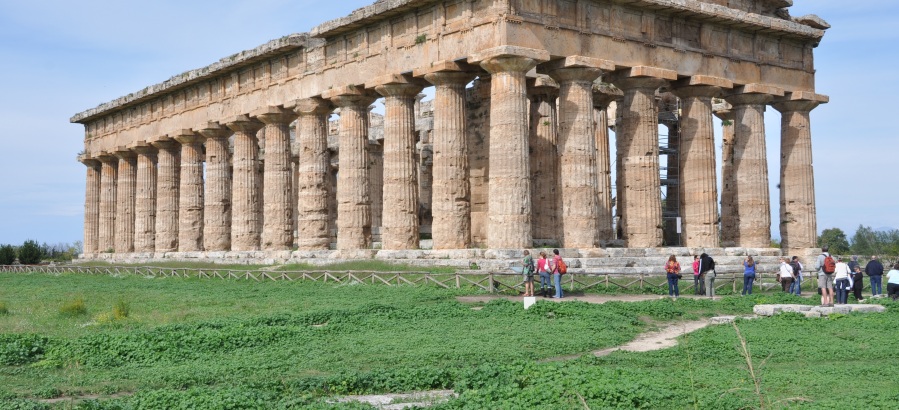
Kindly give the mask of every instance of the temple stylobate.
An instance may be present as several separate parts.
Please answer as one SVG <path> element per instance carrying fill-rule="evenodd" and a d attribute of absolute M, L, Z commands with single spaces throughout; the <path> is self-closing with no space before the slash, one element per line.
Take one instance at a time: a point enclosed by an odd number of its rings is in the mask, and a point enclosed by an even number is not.
<path fill-rule="evenodd" d="M 106 254 L 166 254 L 190 252 L 274 252 L 304 250 L 516 249 L 545 245 L 574 249 L 617 247 L 769 248 L 772 194 L 769 190 L 768 151 L 764 115 L 769 106 L 781 112 L 780 231 L 785 251 L 803 251 L 817 244 L 810 111 L 829 98 L 815 91 L 814 51 L 829 25 L 816 16 L 791 17 L 789 0 L 382 0 L 305 33 L 289 35 L 75 115 L 70 121 L 85 125 L 84 152 L 78 159 L 87 167 L 84 234 L 85 258 Z M 714 116 L 724 119 L 723 164 L 715 163 Z M 660 101 L 675 101 L 671 119 L 660 111 Z M 660 145 L 660 124 L 678 133 Z M 666 224 L 677 219 L 676 239 L 666 234 Z M 384 116 L 370 112 L 377 99 L 383 99 Z M 433 101 L 422 101 L 420 91 L 433 86 Z M 610 126 L 616 141 L 610 148 Z"/>

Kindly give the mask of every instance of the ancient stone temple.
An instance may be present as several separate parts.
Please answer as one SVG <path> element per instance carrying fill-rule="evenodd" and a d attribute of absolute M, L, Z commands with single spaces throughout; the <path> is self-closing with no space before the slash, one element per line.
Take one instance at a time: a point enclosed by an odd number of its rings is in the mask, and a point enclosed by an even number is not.
<path fill-rule="evenodd" d="M 816 92 L 813 51 L 829 26 L 817 16 L 791 17 L 791 0 L 380 0 L 343 18 L 324 23 L 307 33 L 286 36 L 75 115 L 70 121 L 85 125 L 84 152 L 78 159 L 86 166 L 84 256 L 142 254 L 158 258 L 186 253 L 275 255 L 332 249 L 356 256 L 361 251 L 513 249 L 549 244 L 567 249 L 652 248 L 675 245 L 691 248 L 770 248 L 772 195 L 780 195 L 780 235 L 787 252 L 815 247 L 816 227 L 810 111 L 829 98 Z M 782 114 L 780 192 L 769 193 L 767 151 L 764 113 L 769 106 Z M 716 164 L 714 133 L 716 115 L 724 125 L 723 164 Z M 433 101 L 422 101 L 422 91 L 429 87 Z M 660 144 L 660 125 L 669 129 Z M 375 101 L 384 114 L 371 113 Z M 678 219 L 677 231 L 666 221 Z"/>

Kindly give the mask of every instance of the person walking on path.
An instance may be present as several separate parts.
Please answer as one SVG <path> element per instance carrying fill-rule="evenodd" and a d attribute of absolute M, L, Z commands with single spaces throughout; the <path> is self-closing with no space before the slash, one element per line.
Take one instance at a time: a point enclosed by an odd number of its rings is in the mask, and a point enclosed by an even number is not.
<path fill-rule="evenodd" d="M 875 298 L 882 297 L 883 292 L 882 289 L 882 277 L 884 268 L 880 261 L 878 260 L 876 255 L 873 255 L 865 267 L 865 273 L 869 278 L 871 286 L 872 296 Z"/>
<path fill-rule="evenodd" d="M 793 269 L 794 273 L 794 281 L 789 292 L 801 297 L 801 292 L 802 274 L 804 267 L 799 260 L 798 256 L 793 256 L 791 260 L 790 265 Z"/>
<path fill-rule="evenodd" d="M 555 287 L 555 294 L 552 298 L 563 298 L 563 295 L 561 283 L 561 276 L 560 265 L 563 261 L 560 255 L 558 248 L 553 250 L 554 255 L 551 264 L 551 270 Z"/>
<path fill-rule="evenodd" d="M 894 301 L 899 299 L 899 262 L 897 262 L 887 274 L 888 281 L 887 285 L 887 289 L 889 297 Z"/>
<path fill-rule="evenodd" d="M 742 293 L 743 296 L 752 294 L 753 283 L 756 277 L 756 265 L 752 256 L 747 256 L 743 263 L 744 269 L 744 281 Z"/>
<path fill-rule="evenodd" d="M 816 258 L 815 268 L 818 273 L 818 287 L 821 292 L 821 306 L 833 306 L 833 274 L 835 267 L 835 262 L 832 257 L 828 252 L 828 247 L 822 247 L 822 253 Z"/>
<path fill-rule="evenodd" d="M 783 256 L 780 260 L 780 265 L 778 275 L 778 280 L 782 287 L 783 292 L 788 293 L 790 292 L 791 286 L 794 280 L 794 274 L 793 269 L 787 262 L 787 258 Z"/>
<path fill-rule="evenodd" d="M 698 255 L 694 255 L 694 259 L 692 263 L 692 267 L 694 276 L 694 293 L 697 295 L 704 295 L 705 291 L 704 282 L 699 270 L 700 266 L 699 257 Z"/>
<path fill-rule="evenodd" d="M 842 257 L 837 257 L 837 262 L 835 266 L 834 276 L 836 292 L 836 304 L 848 304 L 848 296 L 849 292 L 852 287 L 851 271 L 846 263 L 844 263 Z"/>
<path fill-rule="evenodd" d="M 671 255 L 665 266 L 665 269 L 668 282 L 669 292 L 669 297 L 673 297 L 675 301 L 679 295 L 679 284 L 678 282 L 681 277 L 680 270 L 681 272 L 681 267 L 677 260 L 675 255 Z"/>
<path fill-rule="evenodd" d="M 548 297 L 551 284 L 551 275 L 550 262 L 547 258 L 546 252 L 541 251 L 539 254 L 540 257 L 537 261 L 536 265 L 538 273 L 540 277 L 541 287 L 541 293 L 543 297 Z"/>
<path fill-rule="evenodd" d="M 534 285 L 535 263 L 533 258 L 530 254 L 528 250 L 524 250 L 523 253 L 524 257 L 523 262 L 523 276 L 525 287 L 525 297 L 534 296 Z"/>
<path fill-rule="evenodd" d="M 714 260 L 707 253 L 702 253 L 699 258 L 700 264 L 699 268 L 700 274 L 704 278 L 706 294 L 710 298 L 714 298 L 715 291 L 714 282 L 716 276 Z"/>

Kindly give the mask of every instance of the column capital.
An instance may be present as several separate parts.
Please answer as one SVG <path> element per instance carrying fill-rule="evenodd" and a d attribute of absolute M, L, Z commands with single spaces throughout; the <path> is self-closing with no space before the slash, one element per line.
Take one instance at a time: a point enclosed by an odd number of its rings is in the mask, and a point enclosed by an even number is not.
<path fill-rule="evenodd" d="M 543 63 L 537 66 L 537 73 L 548 75 L 558 82 L 569 81 L 594 81 L 605 72 L 610 72 L 615 70 L 615 64 L 611 61 L 582 56 L 570 56 L 563 59 Z"/>
<path fill-rule="evenodd" d="M 233 134 L 233 131 L 218 122 L 210 121 L 203 125 L 198 131 L 204 138 L 209 139 L 226 138 Z"/>
<path fill-rule="evenodd" d="M 492 74 L 504 72 L 526 72 L 533 68 L 538 64 L 549 60 L 550 56 L 548 51 L 516 46 L 499 46 L 479 52 L 469 57 L 468 62 L 474 64 L 478 64 L 484 69 Z"/>
<path fill-rule="evenodd" d="M 753 83 L 737 87 L 725 95 L 724 98 L 727 102 L 735 106 L 742 105 L 753 105 L 766 104 L 770 102 L 776 97 L 780 97 L 784 96 L 784 89 L 770 85 L 757 83 Z"/>
<path fill-rule="evenodd" d="M 818 94 L 808 91 L 796 91 L 787 93 L 782 97 L 774 99 L 772 107 L 782 113 L 789 112 L 809 112 L 821 104 L 825 104 L 829 102 L 829 96 Z"/>
<path fill-rule="evenodd" d="M 717 109 L 712 112 L 716 117 L 723 121 L 733 121 L 735 118 L 735 112 L 731 109 Z"/>
<path fill-rule="evenodd" d="M 329 101 L 319 97 L 312 97 L 308 98 L 300 99 L 285 105 L 285 108 L 292 109 L 297 116 L 312 115 L 317 115 L 328 114 L 333 111 L 333 106 Z"/>
<path fill-rule="evenodd" d="M 669 81 L 673 81 L 677 79 L 677 71 L 647 66 L 638 66 L 612 72 L 608 77 L 608 81 L 614 84 L 621 89 L 656 89 L 666 85 Z"/>
<path fill-rule="evenodd" d="M 557 98 L 559 93 L 559 84 L 554 79 L 547 75 L 540 74 L 535 78 L 529 78 L 528 82 L 527 91 L 530 98 Z"/>
<path fill-rule="evenodd" d="M 90 157 L 88 154 L 82 154 L 77 157 L 77 160 L 83 164 L 88 167 L 96 168 L 96 167 L 100 166 L 101 162 L 98 159 Z"/>
<path fill-rule="evenodd" d="M 156 155 L 157 149 L 150 144 L 142 140 L 137 142 L 129 148 L 139 155 L 143 155 L 147 156 L 152 155 Z"/>
<path fill-rule="evenodd" d="M 252 111 L 250 115 L 267 125 L 276 124 L 288 124 L 296 118 L 296 114 L 291 110 L 286 109 L 280 106 L 269 106 Z"/>
<path fill-rule="evenodd" d="M 180 148 L 180 145 L 173 139 L 167 136 L 166 136 L 150 143 L 154 147 L 160 150 L 171 150 Z"/>
<path fill-rule="evenodd" d="M 692 97 L 709 99 L 721 96 L 723 90 L 721 87 L 708 85 L 688 85 L 684 86 L 676 86 L 672 87 L 671 92 L 679 98 L 683 99 Z"/>
<path fill-rule="evenodd" d="M 426 81 L 435 86 L 448 85 L 465 85 L 472 81 L 476 76 L 476 74 L 472 72 L 458 71 L 436 71 L 423 74 L 423 77 Z"/>
<path fill-rule="evenodd" d="M 121 160 L 128 160 L 135 159 L 137 155 L 134 151 L 127 147 L 123 146 L 120 146 L 115 149 L 114 155 Z"/>
<path fill-rule="evenodd" d="M 330 100 L 337 106 L 342 108 L 347 107 L 361 107 L 366 108 L 374 102 L 378 97 L 371 92 L 360 86 L 349 85 L 349 86 L 336 87 L 325 91 L 322 95 L 322 98 Z"/>
<path fill-rule="evenodd" d="M 199 144 L 203 142 L 204 138 L 191 129 L 182 129 L 172 134 L 168 134 L 168 137 L 174 140 L 183 145 Z"/>
<path fill-rule="evenodd" d="M 118 159 L 113 153 L 106 151 L 102 151 L 95 156 L 96 159 L 105 164 L 117 164 Z"/>
<path fill-rule="evenodd" d="M 415 97 L 420 93 L 426 84 L 426 82 L 406 75 L 388 75 L 375 78 L 371 81 L 366 83 L 365 87 L 374 90 L 381 95 L 385 97 Z"/>
<path fill-rule="evenodd" d="M 611 102 L 623 99 L 623 92 L 613 84 L 602 82 L 594 82 L 593 89 L 593 102 L 595 108 L 606 109 Z"/>
<path fill-rule="evenodd" d="M 247 115 L 237 115 L 226 119 L 223 121 L 228 128 L 235 132 L 240 132 L 248 134 L 255 134 L 258 130 L 262 128 L 264 124 L 260 121 Z"/>
<path fill-rule="evenodd" d="M 470 75 L 473 77 L 478 70 L 477 66 L 466 62 L 446 60 L 442 60 L 440 61 L 434 62 L 425 67 L 421 67 L 414 70 L 412 74 L 415 77 L 425 77 L 430 74 L 443 73 L 465 73 Z"/>

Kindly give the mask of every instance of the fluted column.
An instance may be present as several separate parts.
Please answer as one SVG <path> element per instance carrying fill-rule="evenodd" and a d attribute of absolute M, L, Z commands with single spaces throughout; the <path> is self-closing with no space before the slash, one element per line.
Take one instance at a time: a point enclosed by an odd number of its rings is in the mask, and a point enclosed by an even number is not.
<path fill-rule="evenodd" d="M 473 74 L 457 71 L 439 71 L 426 74 L 424 78 L 435 86 L 434 107 L 433 151 L 432 231 L 433 249 L 467 249 L 471 242 L 471 197 L 468 167 L 468 146 L 466 131 L 465 86 L 475 78 Z"/>
<path fill-rule="evenodd" d="M 158 141 L 153 142 L 152 146 L 158 149 L 158 158 L 156 200 L 155 252 L 160 253 L 178 251 L 179 225 L 180 151 L 181 147 L 177 142 L 169 138 L 165 138 Z"/>
<path fill-rule="evenodd" d="M 337 250 L 369 249 L 372 245 L 371 230 L 371 201 L 369 191 L 370 178 L 368 166 L 368 106 L 374 102 L 375 98 L 362 89 L 351 87 L 329 90 L 324 97 L 329 99 L 340 108 L 339 137 L 339 167 L 337 186 Z"/>
<path fill-rule="evenodd" d="M 85 205 L 84 206 L 84 226 L 83 253 L 87 255 L 99 253 L 99 217 L 100 205 L 101 163 L 96 159 L 84 155 L 79 157 L 79 161 L 83 163 L 86 167 Z"/>
<path fill-rule="evenodd" d="M 115 234 L 117 179 L 117 174 L 118 160 L 113 154 L 106 152 L 102 152 L 96 157 L 101 163 L 100 199 L 99 210 L 99 252 L 115 252 Z"/>
<path fill-rule="evenodd" d="M 330 155 L 327 144 L 328 124 L 328 117 L 332 109 L 330 103 L 320 98 L 310 98 L 297 101 L 293 111 L 299 116 L 297 128 L 297 143 L 299 147 L 299 161 L 296 186 L 298 207 L 297 221 L 298 249 L 311 250 L 328 249 L 330 244 L 328 200 L 330 189 Z"/>
<path fill-rule="evenodd" d="M 203 170 L 203 137 L 190 130 L 185 129 L 172 137 L 181 145 L 181 157 L 179 195 L 179 217 L 178 252 L 184 252 L 203 251 L 203 219 L 204 193 Z"/>
<path fill-rule="evenodd" d="M 424 88 L 420 84 L 401 76 L 390 76 L 373 81 L 380 84 L 373 88 L 385 98 L 383 190 L 383 208 L 381 230 L 382 249 L 390 250 L 418 249 L 419 245 L 419 199 L 416 160 L 415 108 L 415 96 Z"/>
<path fill-rule="evenodd" d="M 735 93 L 725 98 L 733 106 L 735 129 L 733 166 L 735 179 L 734 200 L 737 228 L 737 246 L 753 248 L 770 248 L 771 234 L 771 217 L 764 116 L 766 105 L 778 91 L 775 87 L 749 85 L 741 87 Z M 778 95 L 784 95 L 782 89 Z"/>
<path fill-rule="evenodd" d="M 781 248 L 793 255 L 801 250 L 817 247 L 817 230 L 814 173 L 812 157 L 812 142 L 810 126 L 810 112 L 820 104 L 829 102 L 829 97 L 808 92 L 795 92 L 779 100 L 772 106 L 782 113 L 781 130 L 780 218 Z"/>
<path fill-rule="evenodd" d="M 528 49 L 517 47 L 504 46 L 487 50 L 471 58 L 491 74 L 490 138 L 489 157 L 489 185 L 487 243 L 489 248 L 528 248 L 533 246 L 531 227 L 531 196 L 528 137 L 528 100 L 525 74 L 539 63 L 550 58 L 545 50 Z"/>
<path fill-rule="evenodd" d="M 132 149 L 137 155 L 136 187 L 135 198 L 134 248 L 134 252 L 151 253 L 155 251 L 155 237 L 157 173 L 157 149 L 143 141 L 139 141 Z"/>
<path fill-rule="evenodd" d="M 716 108 L 713 114 L 721 120 L 722 128 L 722 164 L 721 168 L 722 176 L 720 219 L 720 247 L 733 247 L 737 245 L 738 222 L 736 213 L 735 196 L 736 183 L 733 164 L 734 138 L 734 113 L 729 104 L 725 103 L 720 108 Z"/>
<path fill-rule="evenodd" d="M 659 247 L 663 243 L 660 183 L 658 123 L 658 107 L 655 100 L 655 91 L 669 80 L 677 79 L 674 71 L 643 67 L 636 67 L 612 76 L 612 82 L 624 92 L 623 101 L 619 107 L 621 122 L 616 128 L 617 164 L 616 182 L 618 202 L 619 227 L 627 247 Z"/>
<path fill-rule="evenodd" d="M 712 106 L 712 98 L 721 94 L 721 86 L 730 87 L 730 81 L 720 79 L 720 86 L 704 84 L 702 79 L 695 78 L 678 86 L 673 92 L 682 100 L 682 112 L 680 122 L 679 167 L 680 173 L 679 186 L 680 192 L 683 246 L 690 247 L 719 247 L 718 222 L 716 158 L 715 152 Z M 710 84 L 715 81 L 705 81 Z"/>
<path fill-rule="evenodd" d="M 558 84 L 549 76 L 542 76 L 535 79 L 533 84 L 529 89 L 529 96 L 531 100 L 529 145 L 530 149 L 530 168 L 532 195 L 532 230 L 534 239 L 547 241 L 561 245 L 562 230 L 559 221 L 558 201 L 559 197 L 559 166 L 556 146 L 558 138 L 557 100 L 559 92 Z"/>
<path fill-rule="evenodd" d="M 117 253 L 129 253 L 134 251 L 135 196 L 136 170 L 136 156 L 134 152 L 124 147 L 118 147 L 114 153 L 118 159 L 116 198 L 115 249 Z"/>
<path fill-rule="evenodd" d="M 231 247 L 231 214 L 232 210 L 231 197 L 232 182 L 231 173 L 231 164 L 229 148 L 229 137 L 233 132 L 226 127 L 216 122 L 211 122 L 198 132 L 205 138 L 205 154 L 206 168 L 204 202 L 203 243 L 205 251 L 229 251 Z"/>
<path fill-rule="evenodd" d="M 294 113 L 281 107 L 268 107 L 253 113 L 256 118 L 265 124 L 265 151 L 263 191 L 263 215 L 262 250 L 290 250 L 293 245 L 293 225 L 291 171 L 290 154 L 289 125 L 296 117 Z"/>
<path fill-rule="evenodd" d="M 558 139 L 560 166 L 562 203 L 561 216 L 563 246 L 567 248 L 594 248 L 599 246 L 598 224 L 599 216 L 597 197 L 596 150 L 593 95 L 593 83 L 602 73 L 602 69 L 614 70 L 614 64 L 603 60 L 580 56 L 572 56 L 561 60 L 548 63 L 539 67 L 559 83 L 559 132 Z"/>
<path fill-rule="evenodd" d="M 245 115 L 241 115 L 227 120 L 226 124 L 234 133 L 233 177 L 232 188 L 231 249 L 235 251 L 246 251 L 259 250 L 261 229 L 260 196 L 258 186 L 261 182 L 258 171 L 259 163 L 259 149 L 256 134 L 262 127 L 262 123 Z"/>
<path fill-rule="evenodd" d="M 598 215 L 597 234 L 600 242 L 615 240 L 615 234 L 613 228 L 613 212 L 611 174 L 611 165 L 608 114 L 607 109 L 612 101 L 621 100 L 623 93 L 618 89 L 606 83 L 595 83 L 593 91 L 594 112 L 596 126 L 595 135 L 597 182 L 597 199 Z"/>

